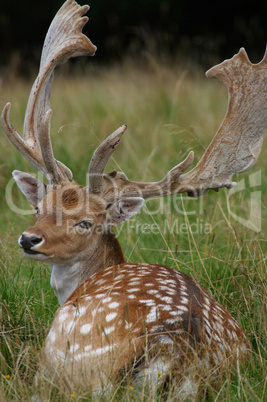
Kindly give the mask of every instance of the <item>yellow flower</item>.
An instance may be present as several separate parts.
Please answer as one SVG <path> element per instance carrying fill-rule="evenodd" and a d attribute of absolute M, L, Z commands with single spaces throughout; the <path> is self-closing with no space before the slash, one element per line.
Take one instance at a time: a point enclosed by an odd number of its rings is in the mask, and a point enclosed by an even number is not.
<path fill-rule="evenodd" d="M 160 372 L 158 372 L 158 376 L 162 376 L 162 373 Z"/>
<path fill-rule="evenodd" d="M 70 394 L 71 398 L 76 398 L 74 394 Z"/>
<path fill-rule="evenodd" d="M 8 380 L 10 379 L 10 375 L 9 374 L 4 377 Z"/>
<path fill-rule="evenodd" d="M 130 385 L 128 385 L 128 388 L 132 390 L 134 389 L 134 387 Z"/>

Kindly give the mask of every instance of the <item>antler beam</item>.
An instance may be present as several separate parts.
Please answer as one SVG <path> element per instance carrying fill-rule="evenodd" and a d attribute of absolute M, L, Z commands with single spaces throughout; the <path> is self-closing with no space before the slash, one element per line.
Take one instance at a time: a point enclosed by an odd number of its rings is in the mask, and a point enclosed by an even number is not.
<path fill-rule="evenodd" d="M 96 48 L 86 36 L 82 32 L 83 27 L 88 22 L 88 17 L 83 16 L 90 8 L 86 5 L 81 7 L 74 0 L 68 0 L 63 5 L 54 18 L 47 33 L 44 44 L 42 53 L 39 73 L 33 85 L 27 106 L 24 123 L 23 139 L 12 126 L 9 119 L 9 114 L 11 106 L 9 102 L 2 111 L 2 123 L 5 133 L 18 150 L 25 156 L 32 165 L 43 173 L 48 179 L 50 183 L 56 184 L 61 182 L 70 180 L 73 177 L 71 171 L 64 165 L 55 159 L 53 153 L 50 136 L 50 121 L 52 114 L 50 107 L 50 97 L 53 79 L 53 73 L 56 66 L 65 62 L 72 57 L 88 55 L 93 56 L 96 50 Z"/>

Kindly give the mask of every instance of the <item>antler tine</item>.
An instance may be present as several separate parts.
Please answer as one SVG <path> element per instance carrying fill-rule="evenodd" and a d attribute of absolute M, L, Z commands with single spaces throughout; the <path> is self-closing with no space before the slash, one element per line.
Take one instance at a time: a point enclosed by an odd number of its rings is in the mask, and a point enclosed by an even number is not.
<path fill-rule="evenodd" d="M 103 175 L 104 171 L 109 159 L 114 151 L 119 147 L 121 138 L 127 127 L 126 125 L 123 125 L 120 127 L 108 137 L 105 139 L 95 151 L 90 162 L 88 170 L 89 178 L 89 189 L 90 193 L 103 193 Z"/>
<path fill-rule="evenodd" d="M 90 8 L 86 5 L 81 7 L 73 0 L 68 0 L 63 5 L 58 12 L 51 24 L 46 36 L 42 53 L 39 73 L 33 85 L 29 98 L 25 115 L 23 135 L 23 140 L 12 126 L 9 119 L 10 103 L 5 106 L 2 113 L 2 123 L 4 130 L 8 137 L 15 146 L 28 160 L 32 165 L 43 173 L 48 178 L 49 182 L 54 184 L 69 180 L 73 177 L 71 171 L 64 165 L 54 158 L 50 136 L 50 121 L 52 114 L 50 107 L 50 97 L 53 80 L 53 73 L 56 66 L 65 62 L 72 57 L 87 55 L 94 55 L 96 48 L 86 36 L 82 34 L 82 30 L 89 18 L 82 15 Z"/>
<path fill-rule="evenodd" d="M 186 193 L 191 196 L 198 196 L 210 189 L 217 190 L 222 187 L 231 188 L 236 184 L 232 180 L 232 176 L 236 173 L 244 172 L 253 166 L 259 155 L 263 140 L 263 133 L 267 126 L 267 51 L 261 63 L 254 64 L 250 62 L 243 47 L 236 56 L 212 68 L 206 73 L 207 77 L 215 77 L 222 81 L 228 89 L 229 100 L 227 113 L 217 133 L 195 168 L 187 173 L 181 174 L 193 163 L 193 153 L 189 153 L 185 161 L 175 167 L 159 182 L 148 183 L 129 181 L 124 174 L 112 174 L 113 184 L 110 179 L 105 181 L 106 185 L 105 192 L 108 198 L 129 196 L 134 197 L 152 198 L 181 193 Z M 108 174 L 105 179 L 109 179 Z"/>

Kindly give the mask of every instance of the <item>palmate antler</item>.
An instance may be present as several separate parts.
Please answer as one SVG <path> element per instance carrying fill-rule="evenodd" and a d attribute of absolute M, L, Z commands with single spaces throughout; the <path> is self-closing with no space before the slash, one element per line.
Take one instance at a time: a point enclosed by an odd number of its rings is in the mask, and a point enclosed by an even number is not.
<path fill-rule="evenodd" d="M 155 198 L 180 193 L 186 193 L 191 196 L 198 196 L 210 189 L 217 190 L 222 187 L 231 188 L 236 184 L 232 180 L 232 176 L 236 173 L 245 172 L 253 166 L 259 155 L 263 140 L 263 133 L 267 126 L 267 51 L 261 63 L 251 64 L 243 47 L 236 56 L 210 69 L 205 75 L 210 78 L 217 78 L 225 84 L 228 90 L 229 100 L 227 113 L 217 133 L 195 168 L 187 173 L 183 174 L 193 162 L 194 154 L 192 150 L 185 160 L 170 170 L 160 182 L 137 182 L 128 180 L 124 174 L 113 172 L 109 175 L 104 176 L 106 198 L 110 199 L 127 196 L 131 197 L 140 196 L 144 198 Z"/>
<path fill-rule="evenodd" d="M 82 30 L 88 19 L 86 16 L 82 17 L 89 9 L 87 5 L 80 7 L 74 0 L 68 0 L 63 5 L 54 18 L 47 33 L 44 44 L 42 53 L 39 73 L 33 85 L 27 106 L 24 123 L 24 129 L 23 138 L 18 134 L 12 126 L 9 119 L 9 114 L 11 106 L 9 102 L 2 111 L 2 124 L 5 132 L 11 141 L 15 146 L 28 160 L 35 168 L 43 173 L 48 179 L 51 184 L 55 184 L 69 180 L 73 177 L 71 171 L 63 164 L 55 159 L 53 153 L 50 136 L 50 122 L 52 114 L 50 107 L 50 97 L 53 79 L 53 73 L 56 66 L 65 62 L 72 57 L 87 55 L 94 55 L 96 48 L 86 36 L 82 34 Z"/>

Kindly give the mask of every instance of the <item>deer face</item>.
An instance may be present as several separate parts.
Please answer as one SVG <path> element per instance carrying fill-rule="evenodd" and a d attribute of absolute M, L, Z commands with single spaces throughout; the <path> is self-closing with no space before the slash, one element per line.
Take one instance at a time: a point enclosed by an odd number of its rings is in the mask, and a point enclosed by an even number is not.
<path fill-rule="evenodd" d="M 144 201 L 141 197 L 127 198 L 107 204 L 104 199 L 99 196 L 89 193 L 88 187 L 66 182 L 61 184 L 46 187 L 41 181 L 23 172 L 15 171 L 13 175 L 20 189 L 30 202 L 36 206 L 36 223 L 22 234 L 19 239 L 19 245 L 27 256 L 34 259 L 56 264 L 73 264 L 84 259 L 88 259 L 99 247 L 105 236 L 111 231 L 111 227 L 119 224 L 129 219 L 138 212 Z"/>

